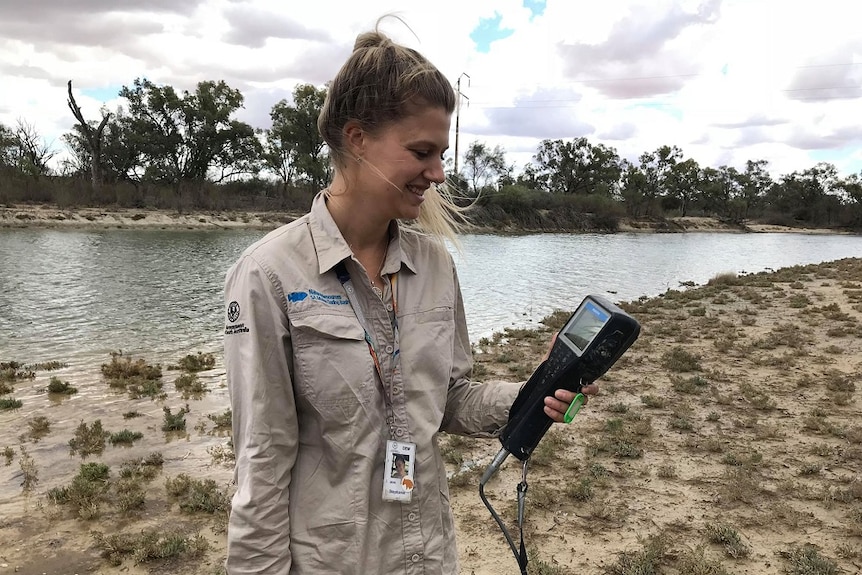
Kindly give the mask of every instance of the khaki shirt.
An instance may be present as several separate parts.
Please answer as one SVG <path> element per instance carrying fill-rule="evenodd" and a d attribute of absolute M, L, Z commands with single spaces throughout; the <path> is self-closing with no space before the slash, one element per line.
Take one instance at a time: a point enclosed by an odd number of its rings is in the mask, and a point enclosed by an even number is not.
<path fill-rule="evenodd" d="M 237 486 L 229 522 L 227 564 L 228 574 L 458 574 L 458 565 L 446 472 L 437 444 L 438 431 L 488 437 L 499 433 L 518 390 L 517 383 L 471 383 L 472 357 L 459 285 L 452 258 L 442 244 L 393 224 L 383 274 L 397 274 L 395 291 L 400 342 L 400 363 L 391 356 L 396 343 L 391 320 L 391 283 L 381 299 L 374 294 L 366 274 L 355 259 L 327 209 L 321 193 L 307 215 L 272 232 L 247 249 L 226 275 L 225 361 L 232 409 Z M 359 322 L 333 267 L 345 260 L 389 387 L 395 416 L 392 439 L 416 443 L 413 498 L 410 503 L 384 502 L 382 496 L 386 439 L 390 439 L 382 388 Z"/>

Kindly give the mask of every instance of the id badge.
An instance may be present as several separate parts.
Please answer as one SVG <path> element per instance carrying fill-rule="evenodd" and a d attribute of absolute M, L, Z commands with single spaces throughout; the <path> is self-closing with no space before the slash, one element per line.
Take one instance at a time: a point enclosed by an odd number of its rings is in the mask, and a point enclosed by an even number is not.
<path fill-rule="evenodd" d="M 412 492 L 415 486 L 414 474 L 415 470 L 415 451 L 417 446 L 413 443 L 402 442 L 387 440 L 383 487 L 383 501 L 410 502 L 412 497 Z"/>

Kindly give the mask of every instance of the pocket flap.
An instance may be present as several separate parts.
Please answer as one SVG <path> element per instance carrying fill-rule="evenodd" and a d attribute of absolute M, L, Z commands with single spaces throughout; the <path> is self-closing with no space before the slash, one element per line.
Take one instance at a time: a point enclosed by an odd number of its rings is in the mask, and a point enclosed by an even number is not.
<path fill-rule="evenodd" d="M 350 316 L 330 314 L 318 314 L 308 314 L 297 317 L 292 317 L 291 322 L 294 327 L 314 332 L 325 338 L 335 339 L 364 340 L 364 332 L 355 316 Z"/>

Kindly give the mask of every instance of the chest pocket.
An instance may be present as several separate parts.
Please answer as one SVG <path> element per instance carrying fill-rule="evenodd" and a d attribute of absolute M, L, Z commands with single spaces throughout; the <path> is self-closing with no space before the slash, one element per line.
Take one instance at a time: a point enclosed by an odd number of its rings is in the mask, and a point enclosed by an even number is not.
<path fill-rule="evenodd" d="M 300 398 L 319 410 L 341 411 L 335 408 L 346 409 L 369 401 L 374 391 L 374 369 L 364 337 L 364 332 L 355 316 L 328 314 L 307 314 L 291 318 L 295 375 L 294 385 Z"/>

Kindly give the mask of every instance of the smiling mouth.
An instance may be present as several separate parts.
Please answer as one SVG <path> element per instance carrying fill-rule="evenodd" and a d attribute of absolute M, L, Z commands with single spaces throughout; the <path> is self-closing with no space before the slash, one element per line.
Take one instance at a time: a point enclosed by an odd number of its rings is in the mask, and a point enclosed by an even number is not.
<path fill-rule="evenodd" d="M 406 185 L 406 190 L 420 197 L 424 197 L 424 194 L 428 187 L 422 187 L 418 186 Z"/>

